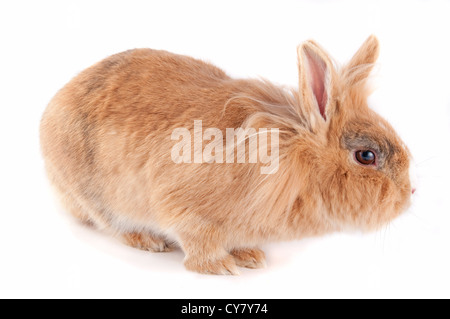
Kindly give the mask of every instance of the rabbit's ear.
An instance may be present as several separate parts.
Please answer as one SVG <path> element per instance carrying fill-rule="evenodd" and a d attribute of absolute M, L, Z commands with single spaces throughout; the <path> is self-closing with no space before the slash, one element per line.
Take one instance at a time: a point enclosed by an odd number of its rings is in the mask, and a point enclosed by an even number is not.
<path fill-rule="evenodd" d="M 331 113 L 329 109 L 330 101 L 332 100 L 331 93 L 331 85 L 334 74 L 333 64 L 325 51 L 314 42 L 310 40 L 297 47 L 299 71 L 299 92 L 302 104 L 310 116 L 313 125 L 319 121 L 327 120 Z"/>
<path fill-rule="evenodd" d="M 366 80 L 373 68 L 374 64 L 378 58 L 379 52 L 379 43 L 377 38 L 372 34 L 362 45 L 352 58 L 344 70 L 345 77 L 346 77 L 349 84 L 353 84 L 362 83 Z"/>

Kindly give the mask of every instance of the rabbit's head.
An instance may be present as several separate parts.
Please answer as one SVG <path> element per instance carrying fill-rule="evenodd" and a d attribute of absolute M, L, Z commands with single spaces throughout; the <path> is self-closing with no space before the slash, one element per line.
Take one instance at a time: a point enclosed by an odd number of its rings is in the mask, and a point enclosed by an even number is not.
<path fill-rule="evenodd" d="M 370 36 L 345 67 L 336 69 L 326 52 L 313 41 L 308 41 L 298 47 L 299 69 L 299 96 L 302 108 L 302 112 L 310 131 L 315 136 L 312 165 L 309 183 L 317 185 L 327 218 L 333 224 L 341 228 L 375 229 L 396 217 L 409 205 L 411 194 L 414 190 L 411 185 L 409 176 L 410 154 L 407 148 L 388 123 L 368 107 L 367 100 L 369 92 L 366 82 L 378 55 L 378 42 L 375 36 Z"/>

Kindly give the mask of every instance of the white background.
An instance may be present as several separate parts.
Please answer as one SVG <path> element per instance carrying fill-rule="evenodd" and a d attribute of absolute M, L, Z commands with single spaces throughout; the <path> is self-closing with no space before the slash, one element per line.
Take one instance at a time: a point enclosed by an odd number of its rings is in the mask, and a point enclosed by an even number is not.
<path fill-rule="evenodd" d="M 241 298 L 359 297 L 450 297 L 450 189 L 449 185 L 450 139 L 450 3 L 442 1 L 182 1 L 2 1 L 0 5 L 0 132 L 1 146 L 0 169 L 0 297 L 108 297 L 195 298 L 226 297 Z M 239 277 L 207 276 L 186 271 L 182 264 L 183 252 L 154 254 L 132 249 L 105 235 L 83 227 L 70 218 L 58 205 L 46 179 L 39 149 L 38 128 L 41 115 L 52 96 L 78 72 L 110 54 L 137 47 L 157 48 L 190 55 L 210 61 L 237 77 L 264 77 L 280 84 L 297 85 L 296 45 L 311 37 L 321 44 L 340 62 L 346 62 L 372 32 L 381 42 L 381 53 L 374 79 L 377 88 L 369 103 L 393 124 L 410 148 L 417 162 L 419 184 L 413 206 L 392 224 L 373 234 L 338 234 L 292 242 L 270 244 L 263 247 L 267 255 L 268 267 L 261 270 L 243 270 Z"/>

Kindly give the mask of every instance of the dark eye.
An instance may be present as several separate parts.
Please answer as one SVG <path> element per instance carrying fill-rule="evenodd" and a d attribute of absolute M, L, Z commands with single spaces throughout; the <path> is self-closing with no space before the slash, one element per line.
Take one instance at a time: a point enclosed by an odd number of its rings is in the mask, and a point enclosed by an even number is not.
<path fill-rule="evenodd" d="M 375 157 L 376 159 L 374 152 L 373 152 L 369 150 L 359 150 L 355 152 L 355 157 L 358 162 L 364 165 L 374 165 L 375 163 Z"/>

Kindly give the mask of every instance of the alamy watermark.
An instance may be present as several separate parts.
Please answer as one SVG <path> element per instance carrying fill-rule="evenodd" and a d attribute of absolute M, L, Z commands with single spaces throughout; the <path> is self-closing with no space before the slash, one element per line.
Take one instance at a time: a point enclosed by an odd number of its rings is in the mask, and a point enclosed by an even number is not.
<path fill-rule="evenodd" d="M 226 128 L 225 140 L 221 130 L 217 128 L 211 128 L 203 129 L 201 120 L 194 120 L 193 137 L 187 128 L 175 128 L 171 135 L 171 140 L 178 141 L 172 148 L 171 155 L 173 162 L 178 164 L 185 163 L 245 163 L 248 157 L 248 163 L 262 163 L 260 170 L 261 174 L 273 174 L 278 171 L 279 161 L 279 128 L 259 128 L 258 131 L 253 128 Z M 248 140 L 248 156 L 246 156 L 246 146 Z M 270 137 L 270 148 L 269 146 L 268 137 Z M 204 142 L 208 143 L 203 147 Z"/>

